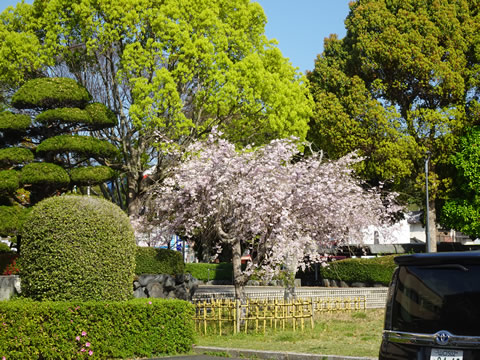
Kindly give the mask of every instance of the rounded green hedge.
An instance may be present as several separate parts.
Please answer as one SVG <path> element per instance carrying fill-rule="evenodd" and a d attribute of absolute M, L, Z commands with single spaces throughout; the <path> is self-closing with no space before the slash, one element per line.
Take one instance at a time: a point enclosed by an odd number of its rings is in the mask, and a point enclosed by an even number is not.
<path fill-rule="evenodd" d="M 116 205 L 104 199 L 84 196 L 60 196 L 46 199 L 34 206 L 23 227 L 21 270 L 22 292 L 26 297 L 38 300 L 125 300 L 133 296 L 132 282 L 134 277 L 136 244 L 133 230 L 126 214 Z"/>
<path fill-rule="evenodd" d="M 13 96 L 11 102 L 12 106 L 18 109 L 48 109 L 62 107 L 73 107 L 84 108 L 91 99 L 91 96 L 88 91 L 74 80 L 69 78 L 37 78 L 26 82 Z"/>

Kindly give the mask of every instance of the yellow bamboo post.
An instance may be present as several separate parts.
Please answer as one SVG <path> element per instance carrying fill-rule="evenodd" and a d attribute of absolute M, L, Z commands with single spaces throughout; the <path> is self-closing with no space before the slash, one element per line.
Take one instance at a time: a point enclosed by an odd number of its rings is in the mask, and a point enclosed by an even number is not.
<path fill-rule="evenodd" d="M 246 303 L 245 320 L 245 333 L 247 333 L 248 323 L 248 319 L 250 315 L 250 310 L 249 312 L 250 306 L 250 302 L 248 299 Z"/>
<path fill-rule="evenodd" d="M 292 316 L 293 330 L 295 333 L 296 329 L 296 306 L 295 302 L 292 302 L 292 312 L 293 310 Z"/>
<path fill-rule="evenodd" d="M 265 335 L 266 329 L 267 312 L 267 307 L 268 305 L 265 301 L 264 305 L 263 318 L 263 332 Z"/>
<path fill-rule="evenodd" d="M 282 303 L 281 301 L 282 315 L 282 330 L 285 330 L 285 301 L 283 301 Z"/>
<path fill-rule="evenodd" d="M 203 306 L 203 315 L 204 329 L 204 333 L 206 336 L 207 332 L 207 322 L 206 315 L 207 317 L 206 310 L 206 301 L 204 301 Z"/>
<path fill-rule="evenodd" d="M 255 305 L 255 332 L 258 333 L 258 325 L 259 315 L 259 311 L 258 302 L 256 302 Z"/>
<path fill-rule="evenodd" d="M 276 298 L 274 301 L 274 330 L 278 329 L 277 328 L 277 324 L 278 310 L 278 301 Z"/>
<path fill-rule="evenodd" d="M 219 304 L 220 306 L 219 305 L 218 316 L 219 330 L 219 334 L 221 337 L 222 333 L 222 310 L 223 304 Z"/>
<path fill-rule="evenodd" d="M 311 312 L 310 320 L 311 324 L 311 329 L 315 328 L 314 327 L 314 310 L 315 308 L 313 299 L 310 300 Z"/>

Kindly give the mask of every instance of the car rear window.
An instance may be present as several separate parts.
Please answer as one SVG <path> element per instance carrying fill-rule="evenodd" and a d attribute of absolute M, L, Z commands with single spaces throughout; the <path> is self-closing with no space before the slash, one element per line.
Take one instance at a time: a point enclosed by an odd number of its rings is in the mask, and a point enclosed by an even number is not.
<path fill-rule="evenodd" d="M 480 335 L 480 265 L 456 264 L 445 264 L 441 265 L 419 266 L 413 265 L 400 267 L 398 273 L 397 286 L 392 305 L 392 330 L 411 332 L 425 333 L 432 334 L 440 330 L 446 330 L 457 335 Z"/>

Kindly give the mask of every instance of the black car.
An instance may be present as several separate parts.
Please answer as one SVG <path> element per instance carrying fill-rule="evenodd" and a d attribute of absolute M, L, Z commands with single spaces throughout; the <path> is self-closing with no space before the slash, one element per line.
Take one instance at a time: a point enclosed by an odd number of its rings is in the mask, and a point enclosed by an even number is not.
<path fill-rule="evenodd" d="M 467 252 L 458 252 L 415 254 L 396 257 L 395 261 L 398 266 L 394 273 L 388 292 L 383 337 L 378 360 L 396 359 L 429 360 L 463 360 L 480 359 L 480 251 L 469 251 Z"/>

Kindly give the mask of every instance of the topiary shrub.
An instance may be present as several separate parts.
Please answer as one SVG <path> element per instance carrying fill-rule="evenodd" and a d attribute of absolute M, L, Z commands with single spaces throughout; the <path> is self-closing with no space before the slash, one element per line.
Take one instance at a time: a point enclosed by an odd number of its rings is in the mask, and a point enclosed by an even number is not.
<path fill-rule="evenodd" d="M 71 180 L 74 184 L 81 185 L 90 185 L 105 182 L 111 179 L 115 176 L 115 171 L 109 167 L 105 166 L 91 166 L 87 167 L 81 167 L 70 170 L 70 176 Z"/>
<path fill-rule="evenodd" d="M 104 140 L 94 138 L 89 136 L 71 135 L 64 134 L 46 139 L 37 146 L 36 152 L 41 155 L 47 152 L 54 153 L 65 153 L 74 152 L 78 154 L 96 157 L 114 158 L 119 155 L 118 149 L 112 144 Z"/>
<path fill-rule="evenodd" d="M 0 149 L 0 167 L 9 167 L 13 165 L 31 162 L 34 160 L 34 155 L 29 149 L 17 147 L 12 147 L 8 148 Z"/>
<path fill-rule="evenodd" d="M 25 223 L 23 229 L 21 265 L 22 293 L 27 297 L 38 300 L 124 300 L 133 296 L 132 284 L 134 275 L 136 248 L 134 234 L 127 215 L 116 205 L 104 199 L 84 196 L 62 196 L 45 199 L 34 206 Z"/>
<path fill-rule="evenodd" d="M 173 250 L 152 248 L 153 247 L 142 247 L 138 246 L 136 253 L 136 269 L 135 271 L 136 275 L 149 274 L 164 274 L 175 275 L 184 273 L 185 265 L 181 253 Z"/>
<path fill-rule="evenodd" d="M 70 179 L 67 172 L 61 167 L 55 164 L 51 163 L 31 163 L 24 166 L 20 172 L 20 182 L 25 185 L 39 185 L 44 186 L 49 185 L 53 185 L 59 188 L 66 186 L 70 183 Z"/>
<path fill-rule="evenodd" d="M 0 173 L 0 195 L 5 194 L 7 194 L 15 192 L 19 187 L 19 174 L 17 171 L 13 170 L 1 170 Z"/>
<path fill-rule="evenodd" d="M 85 88 L 72 79 L 68 78 L 38 78 L 26 82 L 13 96 L 11 102 L 12 106 L 18 109 L 32 109 L 39 108 L 46 109 L 62 107 L 75 107 L 84 108 L 92 97 Z"/>
<path fill-rule="evenodd" d="M 27 115 L 19 114 L 15 114 L 11 112 L 6 111 L 0 113 L 0 131 L 25 131 L 31 124 L 31 118 Z"/>

